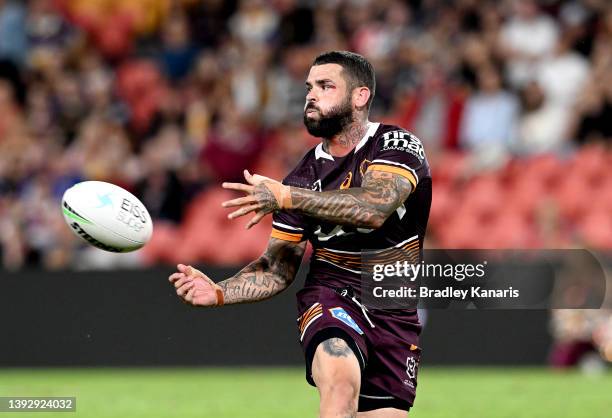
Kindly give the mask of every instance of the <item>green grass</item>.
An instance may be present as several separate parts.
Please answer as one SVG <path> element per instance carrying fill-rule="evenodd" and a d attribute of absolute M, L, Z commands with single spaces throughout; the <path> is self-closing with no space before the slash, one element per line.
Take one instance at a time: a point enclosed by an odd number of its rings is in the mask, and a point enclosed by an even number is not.
<path fill-rule="evenodd" d="M 0 370 L 0 396 L 77 396 L 77 413 L 41 413 L 35 417 L 124 418 L 209 417 L 213 418 L 260 417 L 273 418 L 316 417 L 318 404 L 317 391 L 305 383 L 301 369 L 68 369 L 46 370 L 14 369 Z M 545 369 L 431 368 L 421 370 L 416 404 L 410 418 L 459 417 L 497 417 L 501 418 L 544 417 L 599 418 L 612 416 L 612 374 L 597 376 L 585 376 L 575 372 L 555 372 Z M 27 413 L 0 413 L 0 418 L 32 416 Z"/>

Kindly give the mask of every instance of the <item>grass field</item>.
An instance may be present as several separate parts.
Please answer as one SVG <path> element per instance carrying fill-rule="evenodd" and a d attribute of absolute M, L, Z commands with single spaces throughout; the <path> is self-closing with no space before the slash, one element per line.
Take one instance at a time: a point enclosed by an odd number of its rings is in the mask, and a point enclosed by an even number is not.
<path fill-rule="evenodd" d="M 316 390 L 305 383 L 301 369 L 118 369 L 30 370 L 18 369 L 0 370 L 0 396 L 77 396 L 77 413 L 37 413 L 35 417 L 130 418 L 202 417 L 219 418 L 254 417 L 281 418 L 316 417 L 318 400 Z M 417 401 L 410 418 L 459 417 L 505 417 L 510 418 L 533 417 L 603 418 L 612 416 L 612 373 L 598 376 L 585 376 L 575 372 L 554 372 L 542 369 L 437 368 L 429 367 L 420 373 Z M 0 418 L 32 416 L 32 413 L 0 413 Z"/>

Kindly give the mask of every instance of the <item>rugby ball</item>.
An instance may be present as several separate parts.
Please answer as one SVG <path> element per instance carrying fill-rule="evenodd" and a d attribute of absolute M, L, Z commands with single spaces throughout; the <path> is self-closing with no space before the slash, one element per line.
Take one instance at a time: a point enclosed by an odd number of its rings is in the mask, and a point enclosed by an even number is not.
<path fill-rule="evenodd" d="M 98 181 L 86 181 L 77 184 L 67 190 L 64 194 L 62 200 L 62 212 L 65 220 L 71 229 L 76 235 L 90 244 L 100 249 L 112 252 L 128 252 L 136 250 L 144 246 L 150 239 L 153 229 L 152 221 L 147 210 L 140 200 L 131 193 L 116 185 L 110 183 Z"/>

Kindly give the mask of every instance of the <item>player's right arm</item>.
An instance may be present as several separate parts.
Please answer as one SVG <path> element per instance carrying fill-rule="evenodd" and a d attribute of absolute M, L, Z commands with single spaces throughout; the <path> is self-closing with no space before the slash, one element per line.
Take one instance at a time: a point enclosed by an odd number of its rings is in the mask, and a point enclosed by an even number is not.
<path fill-rule="evenodd" d="M 170 282 L 174 284 L 178 296 L 186 302 L 195 306 L 219 306 L 225 304 L 230 304 L 260 301 L 271 297 L 287 288 L 294 280 L 300 265 L 306 246 L 306 242 L 293 242 L 271 237 L 266 250 L 259 258 L 249 264 L 232 277 L 218 283 L 214 282 L 203 273 L 190 266 L 179 264 L 177 273 L 172 274 L 169 278 Z"/>

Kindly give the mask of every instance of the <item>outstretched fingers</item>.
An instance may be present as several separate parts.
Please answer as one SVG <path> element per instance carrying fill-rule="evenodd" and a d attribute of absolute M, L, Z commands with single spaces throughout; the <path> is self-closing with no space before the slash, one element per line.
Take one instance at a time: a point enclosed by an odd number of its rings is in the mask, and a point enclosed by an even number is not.
<path fill-rule="evenodd" d="M 241 191 L 251 194 L 255 186 L 238 183 L 224 182 L 222 185 L 223 188 L 232 190 Z"/>
<path fill-rule="evenodd" d="M 230 207 L 241 206 L 246 204 L 255 203 L 258 201 L 257 197 L 253 195 L 243 197 L 223 202 L 221 207 Z"/>
<path fill-rule="evenodd" d="M 246 227 L 246 229 L 249 229 L 260 222 L 265 216 L 268 213 L 261 211 L 259 213 L 258 211 L 248 223 Z"/>
<path fill-rule="evenodd" d="M 257 210 L 262 208 L 262 204 L 253 204 L 248 206 L 244 206 L 237 210 L 229 214 L 228 217 L 230 219 L 235 219 L 235 218 L 243 216 L 249 213 Z"/>

